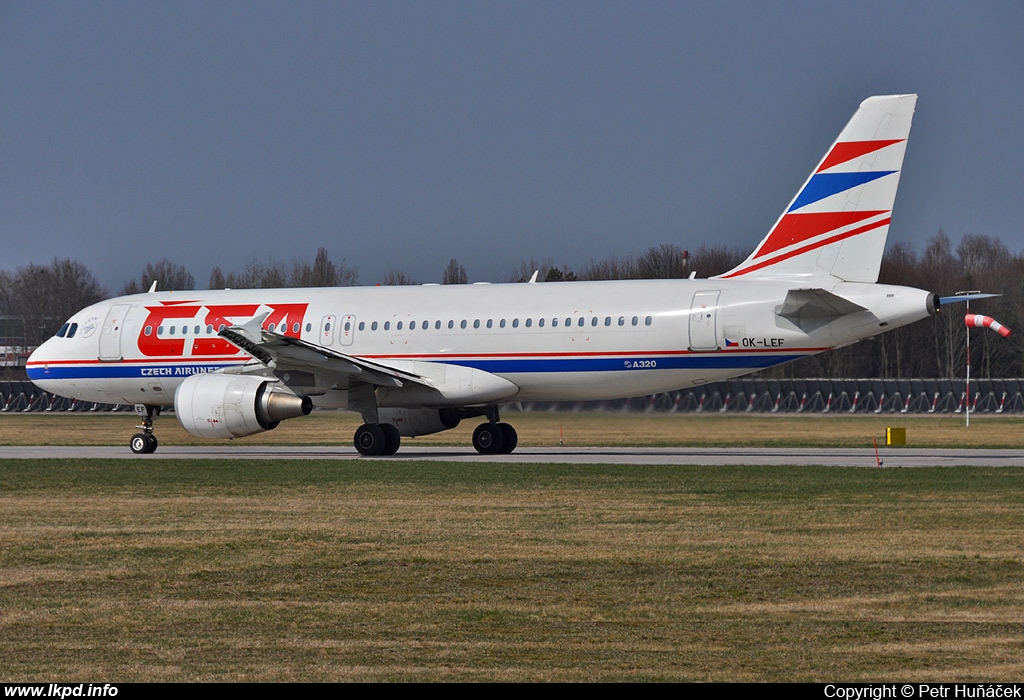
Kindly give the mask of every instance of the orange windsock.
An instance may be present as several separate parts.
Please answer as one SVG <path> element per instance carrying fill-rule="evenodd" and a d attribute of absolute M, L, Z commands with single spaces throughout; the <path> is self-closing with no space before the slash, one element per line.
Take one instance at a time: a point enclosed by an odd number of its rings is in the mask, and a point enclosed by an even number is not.
<path fill-rule="evenodd" d="M 1006 337 L 1010 335 L 1011 331 L 1007 328 L 991 317 L 977 314 L 967 314 L 965 317 L 965 322 L 968 327 L 987 327 L 999 333 L 1001 336 Z"/>

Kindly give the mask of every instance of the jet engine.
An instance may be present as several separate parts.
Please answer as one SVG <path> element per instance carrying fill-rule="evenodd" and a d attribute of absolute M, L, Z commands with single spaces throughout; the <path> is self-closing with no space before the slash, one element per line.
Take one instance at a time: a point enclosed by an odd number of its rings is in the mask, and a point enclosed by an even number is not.
<path fill-rule="evenodd" d="M 220 374 L 199 374 L 185 379 L 175 393 L 175 410 L 178 420 L 187 432 L 198 437 L 211 438 L 227 438 L 242 437 L 273 429 L 283 420 L 309 414 L 312 408 L 312 400 L 307 396 L 299 397 L 276 380 L 263 377 Z"/>

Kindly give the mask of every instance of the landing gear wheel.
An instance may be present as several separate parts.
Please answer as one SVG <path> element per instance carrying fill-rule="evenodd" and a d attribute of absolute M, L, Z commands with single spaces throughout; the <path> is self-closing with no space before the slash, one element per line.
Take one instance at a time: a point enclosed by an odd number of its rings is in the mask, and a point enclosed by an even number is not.
<path fill-rule="evenodd" d="M 134 435 L 130 441 L 130 448 L 134 454 L 150 454 L 156 451 L 158 445 L 158 441 L 153 433 L 153 426 L 155 418 L 160 413 L 160 407 L 138 404 L 135 407 L 136 413 L 141 416 L 141 423 L 135 426 L 143 431 Z"/>
<path fill-rule="evenodd" d="M 158 443 L 156 438 L 152 434 L 138 433 L 131 437 L 130 448 L 134 454 L 151 454 L 157 449 Z"/>
<path fill-rule="evenodd" d="M 385 436 L 385 445 L 381 454 L 387 456 L 394 455 L 400 447 L 401 437 L 400 433 L 397 427 L 389 423 L 379 424 Z"/>
<path fill-rule="evenodd" d="M 517 446 L 518 438 L 517 433 L 512 425 L 505 423 L 498 423 L 497 425 L 501 430 L 503 441 L 501 452 L 503 454 L 511 454 Z"/>
<path fill-rule="evenodd" d="M 481 454 L 497 454 L 501 453 L 504 445 L 504 437 L 503 432 L 499 424 L 493 423 L 481 423 L 474 431 L 472 440 L 474 448 Z"/>
<path fill-rule="evenodd" d="M 359 453 L 365 456 L 376 456 L 384 454 L 387 442 L 386 435 L 380 424 L 372 424 L 368 423 L 363 425 L 355 432 L 354 443 L 356 448 Z"/>

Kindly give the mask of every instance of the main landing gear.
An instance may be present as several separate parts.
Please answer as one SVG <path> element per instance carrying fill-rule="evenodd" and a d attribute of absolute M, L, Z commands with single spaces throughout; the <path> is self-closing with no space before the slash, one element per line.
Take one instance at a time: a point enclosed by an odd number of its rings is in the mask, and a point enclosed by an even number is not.
<path fill-rule="evenodd" d="M 356 449 L 364 456 L 389 456 L 396 453 L 400 445 L 401 436 L 397 428 L 389 423 L 365 423 L 356 431 L 354 441 Z"/>
<path fill-rule="evenodd" d="M 472 437 L 473 446 L 479 453 L 487 455 L 510 454 L 517 447 L 518 439 L 516 430 L 510 424 L 499 422 L 497 407 L 490 407 L 485 410 L 477 408 L 475 415 L 487 414 L 488 421 L 477 426 Z M 354 443 L 357 450 L 363 456 L 387 456 L 395 454 L 399 448 L 401 440 L 399 430 L 392 423 L 365 423 L 355 432 Z"/>
<path fill-rule="evenodd" d="M 509 423 L 489 422 L 478 425 L 474 431 L 472 440 L 474 448 L 481 454 L 511 454 L 517 445 L 518 437 L 516 431 Z"/>
<path fill-rule="evenodd" d="M 160 410 L 158 406 L 149 406 L 138 404 L 135 407 L 136 411 L 141 417 L 141 423 L 135 426 L 143 431 L 134 435 L 130 441 L 130 447 L 133 453 L 138 454 L 150 454 L 156 451 L 158 444 L 157 439 L 153 433 L 153 425 L 155 416 L 159 414 Z"/>

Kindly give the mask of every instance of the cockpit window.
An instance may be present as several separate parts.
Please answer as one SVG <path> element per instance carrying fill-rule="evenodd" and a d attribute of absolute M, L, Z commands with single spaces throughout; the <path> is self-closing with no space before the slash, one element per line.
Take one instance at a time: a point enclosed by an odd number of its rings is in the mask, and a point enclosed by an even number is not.
<path fill-rule="evenodd" d="M 73 338 L 78 328 L 78 324 L 76 323 L 67 322 L 61 326 L 61 328 L 55 333 L 56 337 L 65 338 Z"/>

